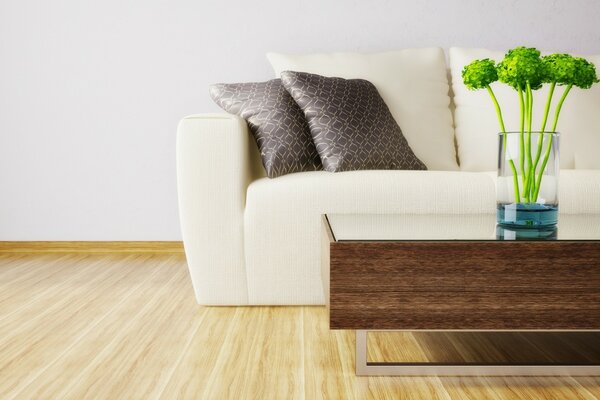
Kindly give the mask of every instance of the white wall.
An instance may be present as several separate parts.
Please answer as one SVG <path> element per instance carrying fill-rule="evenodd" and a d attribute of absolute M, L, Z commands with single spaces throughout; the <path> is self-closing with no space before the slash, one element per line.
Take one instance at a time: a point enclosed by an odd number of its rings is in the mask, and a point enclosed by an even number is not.
<path fill-rule="evenodd" d="M 593 0 L 452 1 L 325 0 L 135 1 L 121 0 L 0 0 L 0 240 L 180 240 L 177 209 L 174 153 L 176 124 L 186 114 L 217 110 L 206 93 L 210 82 L 264 80 L 272 75 L 263 53 L 270 50 L 299 53 L 336 50 L 371 51 L 426 46 L 478 46 L 502 49 L 522 43 L 542 48 L 600 54 L 600 2 Z"/>

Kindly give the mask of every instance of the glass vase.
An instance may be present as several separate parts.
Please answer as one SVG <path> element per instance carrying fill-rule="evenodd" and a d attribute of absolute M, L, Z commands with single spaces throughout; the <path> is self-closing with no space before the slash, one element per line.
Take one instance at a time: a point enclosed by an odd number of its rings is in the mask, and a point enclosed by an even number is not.
<path fill-rule="evenodd" d="M 526 227 L 530 228 L 555 226 L 558 221 L 558 185 L 559 163 L 559 134 L 555 132 L 523 132 L 508 132 L 499 134 L 499 148 L 497 190 L 497 221 L 500 225 L 510 227 Z"/>

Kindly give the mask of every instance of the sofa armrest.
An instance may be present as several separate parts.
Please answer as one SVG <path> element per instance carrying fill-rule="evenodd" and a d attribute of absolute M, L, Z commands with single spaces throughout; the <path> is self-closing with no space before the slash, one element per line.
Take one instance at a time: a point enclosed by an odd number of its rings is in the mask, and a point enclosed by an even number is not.
<path fill-rule="evenodd" d="M 250 182 L 259 174 L 256 163 L 257 151 L 244 120 L 230 114 L 201 114 L 186 117 L 179 122 L 177 136 L 177 176 L 180 220 L 184 245 L 189 269 L 197 300 L 200 304 L 247 304 L 248 294 L 244 254 L 243 219 L 247 188 Z"/>

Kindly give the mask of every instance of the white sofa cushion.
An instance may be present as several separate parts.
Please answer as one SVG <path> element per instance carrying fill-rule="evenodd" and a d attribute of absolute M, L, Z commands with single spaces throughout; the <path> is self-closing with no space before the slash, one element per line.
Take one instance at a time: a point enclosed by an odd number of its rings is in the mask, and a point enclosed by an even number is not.
<path fill-rule="evenodd" d="M 334 174 L 320 171 L 292 174 L 271 180 L 265 178 L 254 181 L 248 189 L 244 219 L 244 240 L 249 304 L 324 304 L 320 271 L 321 214 L 327 213 L 394 214 L 495 214 L 495 172 L 485 173 L 429 171 L 353 171 Z M 585 213 L 600 214 L 600 170 L 563 170 L 560 175 L 559 196 L 561 214 Z"/>
<path fill-rule="evenodd" d="M 495 209 L 495 187 L 494 174 L 436 171 L 395 171 L 358 171 L 331 173 L 321 171 L 291 174 L 273 180 L 261 179 L 253 182 L 248 189 L 244 219 L 246 269 L 250 304 L 324 304 L 320 274 L 320 215 L 326 213 L 367 213 L 380 214 L 393 213 L 422 214 L 493 213 Z"/>
<path fill-rule="evenodd" d="M 267 56 L 277 75 L 286 70 L 312 73 L 327 76 L 351 79 L 359 78 L 368 80 L 374 84 L 388 106 L 414 152 L 427 166 L 431 170 L 457 170 L 452 117 L 449 106 L 450 100 L 444 52 L 439 48 L 425 48 L 423 49 L 410 49 L 371 54 L 343 53 L 303 55 L 290 55 L 270 53 Z"/>
<path fill-rule="evenodd" d="M 482 49 L 450 48 L 449 53 L 453 93 L 454 91 L 456 138 L 461 169 L 467 171 L 481 171 L 492 170 L 497 167 L 498 136 L 499 126 L 495 111 L 488 94 L 485 90 L 475 91 L 468 90 L 463 84 L 461 74 L 463 67 L 475 59 L 489 58 L 500 62 L 505 52 Z M 574 168 L 600 169 L 600 157 L 596 154 L 600 146 L 600 83 L 587 90 L 573 88 L 563 106 L 557 129 L 561 133 L 560 144 L 560 156 L 561 168 L 569 169 Z M 501 106 L 507 130 L 519 130 L 519 109 L 518 98 L 515 91 L 504 84 L 496 82 L 492 87 Z M 534 130 L 540 130 L 541 119 L 548 92 L 548 84 L 540 90 L 535 92 L 534 100 Z M 553 107 L 557 102 L 564 89 L 558 86 L 554 94 Z M 600 68 L 600 56 L 586 56 L 586 58 Z M 549 125 L 553 122 L 552 106 Z"/>

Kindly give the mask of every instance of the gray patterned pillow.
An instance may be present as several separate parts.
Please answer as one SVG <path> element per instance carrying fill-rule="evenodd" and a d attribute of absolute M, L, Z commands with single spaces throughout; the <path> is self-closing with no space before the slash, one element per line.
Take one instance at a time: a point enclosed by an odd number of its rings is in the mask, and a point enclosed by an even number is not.
<path fill-rule="evenodd" d="M 390 169 L 423 170 L 428 169 L 412 151 L 384 101 L 372 83 L 361 79 L 330 78 L 308 73 L 286 71 L 281 74 L 283 84 L 303 111 L 308 121 L 312 136 L 325 170 L 332 172 L 354 170 L 377 169 Z"/>
<path fill-rule="evenodd" d="M 216 84 L 210 86 L 210 96 L 221 108 L 230 113 L 239 115 L 246 120 L 259 148 L 263 164 L 268 177 L 272 178 L 290 173 L 306 171 L 322 170 L 322 165 L 311 136 L 307 122 L 301 110 L 282 85 L 280 78 L 271 81 L 256 83 Z"/>

